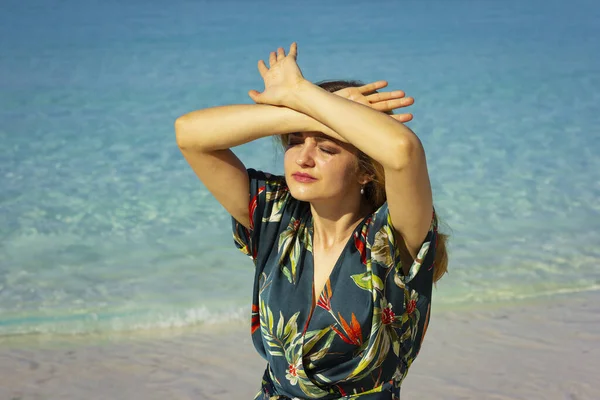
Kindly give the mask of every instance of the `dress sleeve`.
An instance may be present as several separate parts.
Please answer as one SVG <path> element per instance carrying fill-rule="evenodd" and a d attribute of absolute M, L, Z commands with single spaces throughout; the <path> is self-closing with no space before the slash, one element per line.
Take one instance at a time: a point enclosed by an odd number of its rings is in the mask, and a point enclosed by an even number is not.
<path fill-rule="evenodd" d="M 371 260 L 385 268 L 385 280 L 386 296 L 395 297 L 394 291 L 404 297 L 411 296 L 412 291 L 418 293 L 418 297 L 424 297 L 429 301 L 431 297 L 433 278 L 435 247 L 437 236 L 437 225 L 434 210 L 429 230 L 407 274 L 404 271 L 397 242 L 398 238 L 395 234 L 387 203 L 385 203 L 375 212 L 374 225 L 374 232 L 371 244 Z M 404 302 L 407 307 L 410 302 L 410 298 L 403 298 Z M 393 267 L 393 271 L 388 270 Z M 411 289 L 406 291 L 407 287 Z"/>
<path fill-rule="evenodd" d="M 278 176 L 248 168 L 249 184 L 249 202 L 248 209 L 250 220 L 250 229 L 245 227 L 232 217 L 233 236 L 236 247 L 243 253 L 249 256 L 256 264 L 260 246 L 269 244 L 267 242 L 276 240 L 278 228 L 281 221 L 286 204 L 290 198 L 289 190 L 283 176 Z"/>

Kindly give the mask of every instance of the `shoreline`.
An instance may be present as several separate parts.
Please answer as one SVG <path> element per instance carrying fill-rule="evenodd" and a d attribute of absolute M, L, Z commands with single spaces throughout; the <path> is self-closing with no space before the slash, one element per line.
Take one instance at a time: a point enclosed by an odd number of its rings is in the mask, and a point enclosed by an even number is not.
<path fill-rule="evenodd" d="M 0 351 L 9 347 L 36 346 L 51 346 L 66 343 L 70 345 L 87 345 L 91 343 L 110 343 L 114 341 L 134 341 L 138 339 L 161 339 L 189 335 L 206 333 L 213 334 L 228 330 L 232 327 L 237 330 L 246 328 L 247 313 L 243 312 L 244 307 L 238 307 L 236 311 L 237 317 L 226 317 L 220 320 L 201 322 L 191 325 L 163 327 L 159 326 L 148 328 L 65 333 L 59 332 L 41 332 L 6 334 L 0 334 Z M 595 292 L 600 294 L 600 284 L 591 288 L 566 290 L 518 298 L 511 301 L 443 303 L 437 304 L 435 298 L 440 295 L 434 292 L 434 306 L 432 310 L 433 315 L 442 316 L 458 312 L 487 312 L 499 309 L 507 309 L 515 307 L 543 305 L 551 301 L 569 296 L 570 297 L 593 296 Z"/>
<path fill-rule="evenodd" d="M 600 388 L 595 371 L 600 370 L 600 291 L 575 293 L 504 304 L 490 304 L 478 308 L 432 311 L 432 319 L 421 351 L 403 383 L 402 398 L 423 400 L 432 399 L 587 399 L 600 398 Z M 266 364 L 256 353 L 252 344 L 247 323 L 233 321 L 223 324 L 210 324 L 187 328 L 141 332 L 113 332 L 109 334 L 95 335 L 25 338 L 0 338 L 0 398 L 25 400 L 30 399 L 165 399 L 251 399 L 259 389 L 261 376 Z"/>

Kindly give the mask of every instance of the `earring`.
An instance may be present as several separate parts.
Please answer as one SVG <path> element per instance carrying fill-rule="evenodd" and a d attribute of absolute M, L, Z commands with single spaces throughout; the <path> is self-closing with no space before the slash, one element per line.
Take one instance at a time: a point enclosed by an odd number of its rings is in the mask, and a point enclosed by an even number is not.
<path fill-rule="evenodd" d="M 364 195 L 364 186 L 365 185 L 361 186 L 361 190 L 360 191 L 361 195 Z"/>

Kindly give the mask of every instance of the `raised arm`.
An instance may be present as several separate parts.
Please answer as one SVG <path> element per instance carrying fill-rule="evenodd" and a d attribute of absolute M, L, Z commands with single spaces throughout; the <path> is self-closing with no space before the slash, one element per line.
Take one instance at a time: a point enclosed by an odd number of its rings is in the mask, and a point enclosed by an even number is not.
<path fill-rule="evenodd" d="M 294 92 L 294 97 L 290 106 L 316 119 L 337 132 L 349 142 L 368 155 L 382 164 L 384 168 L 387 203 L 393 226 L 403 239 L 407 249 L 414 260 L 430 227 L 433 207 L 431 190 L 424 150 L 418 137 L 407 127 L 387 115 L 357 103 L 332 94 L 310 83 L 305 83 Z M 404 267 L 409 268 L 410 264 L 406 262 Z"/>
<path fill-rule="evenodd" d="M 249 181 L 245 166 L 229 148 L 267 136 L 297 132 L 323 129 L 331 135 L 339 137 L 332 131 L 306 115 L 284 107 L 253 104 L 255 105 L 233 105 L 210 108 L 191 112 L 178 118 L 175 123 L 176 141 L 183 155 L 199 178 L 218 201 L 231 215 L 245 227 L 249 227 L 248 203 L 249 199 Z"/>
<path fill-rule="evenodd" d="M 348 141 L 332 129 L 308 115 L 286 107 L 266 104 L 253 104 L 251 105 L 233 105 L 209 108 L 188 113 L 178 118 L 175 123 L 177 143 L 184 156 L 196 174 L 214 196 L 233 217 L 245 226 L 249 227 L 248 203 L 249 184 L 246 168 L 230 149 L 231 148 L 263 137 L 297 132 L 318 131 L 343 142 Z M 368 106 L 381 111 L 389 111 L 404 106 L 397 101 L 398 93 L 387 92 L 372 96 L 365 102 Z M 360 97 L 354 99 L 352 93 L 342 90 L 335 93 L 352 100 L 361 101 Z M 393 115 L 399 121 L 407 121 L 413 117 L 409 114 Z M 277 62 L 277 56 L 273 52 L 270 58 L 271 66 Z M 377 89 L 384 87 L 379 81 L 372 84 Z M 250 91 L 251 98 L 255 91 Z"/>
<path fill-rule="evenodd" d="M 308 130 L 323 129 L 326 134 L 342 139 L 335 132 L 306 115 L 285 107 L 260 104 L 250 104 L 248 105 L 232 105 L 222 106 L 193 111 L 178 118 L 175 122 L 175 129 L 177 142 L 180 148 L 206 152 L 206 151 L 225 150 L 264 137 Z"/>
<path fill-rule="evenodd" d="M 408 128 L 397 120 L 368 106 L 328 92 L 304 79 L 296 63 L 296 45 L 293 44 L 287 57 L 281 47 L 277 53 L 277 63 L 268 71 L 270 78 L 263 93 L 254 92 L 250 94 L 256 102 L 289 107 L 313 118 L 334 131 L 360 150 L 383 165 L 385 172 L 387 202 L 393 225 L 397 232 L 403 239 L 410 254 L 414 258 L 430 227 L 433 206 L 432 197 L 424 150 L 418 137 Z M 359 95 L 364 88 L 355 88 Z M 265 76 L 266 71 L 260 71 Z"/>

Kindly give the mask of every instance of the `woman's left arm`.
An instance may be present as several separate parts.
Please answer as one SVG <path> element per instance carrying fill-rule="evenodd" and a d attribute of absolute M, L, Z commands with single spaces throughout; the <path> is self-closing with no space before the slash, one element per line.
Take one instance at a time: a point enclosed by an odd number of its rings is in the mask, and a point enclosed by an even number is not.
<path fill-rule="evenodd" d="M 420 140 L 410 129 L 388 115 L 356 102 L 331 93 L 303 79 L 285 102 L 286 106 L 306 114 L 330 128 L 366 154 L 382 164 L 385 170 L 386 192 L 388 207 L 394 228 L 402 237 L 411 256 L 415 258 L 430 227 L 433 209 L 431 188 L 427 168 L 425 153 Z"/>
<path fill-rule="evenodd" d="M 342 97 L 337 94 L 333 94 L 311 83 L 304 78 L 297 64 L 297 46 L 294 42 L 287 57 L 283 48 L 271 53 L 269 59 L 269 68 L 261 59 L 258 64 L 259 71 L 265 82 L 265 90 L 261 93 L 253 90 L 248 93 L 255 102 L 287 107 L 303 113 L 331 129 L 366 154 L 382 164 L 385 174 L 387 203 L 394 228 L 402 237 L 410 255 L 414 260 L 429 229 L 433 210 L 431 189 L 424 150 L 418 137 L 407 127 L 390 116 L 361 103 L 368 102 L 362 94 L 365 90 L 354 89 L 358 101 L 354 101 L 353 96 Z"/>
<path fill-rule="evenodd" d="M 297 54 L 297 46 L 294 42 L 287 57 L 282 47 L 269 55 L 269 68 L 261 59 L 258 64 L 259 71 L 265 82 L 265 89 L 262 93 L 252 90 L 248 93 L 255 102 L 287 107 L 305 114 L 329 128 L 366 154 L 382 164 L 385 174 L 387 203 L 394 228 L 402 238 L 411 258 L 415 258 L 429 229 L 433 210 L 431 189 L 424 150 L 418 137 L 407 127 L 390 116 L 358 102 L 329 92 L 311 83 L 304 78 L 296 62 Z M 361 93 L 357 93 L 359 101 L 364 99 Z M 411 265 L 405 265 L 405 270 Z"/>

